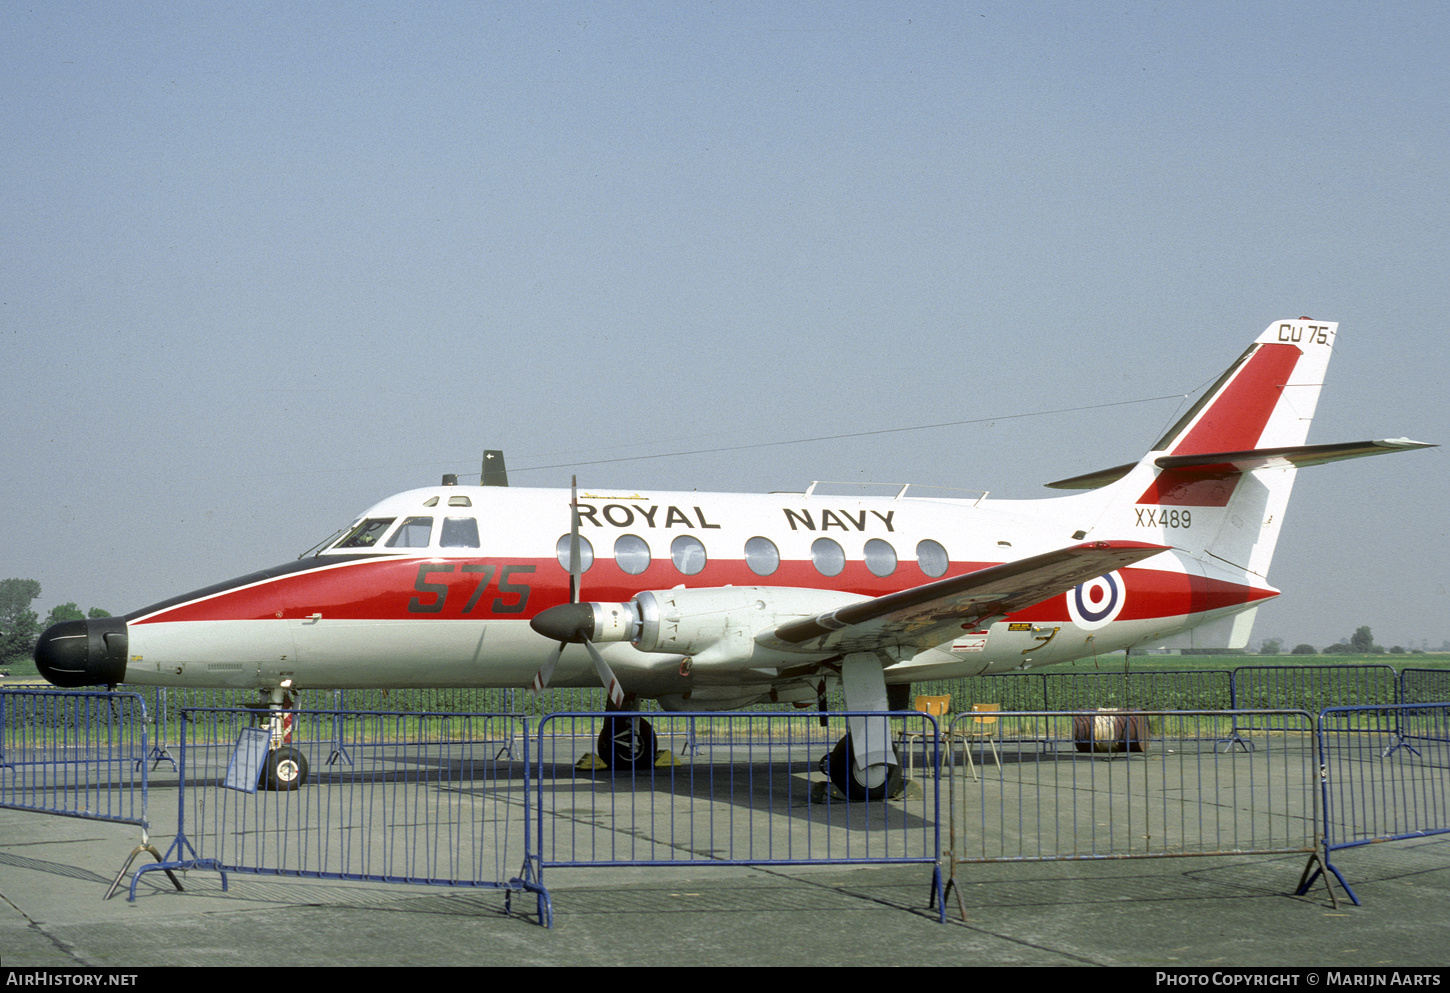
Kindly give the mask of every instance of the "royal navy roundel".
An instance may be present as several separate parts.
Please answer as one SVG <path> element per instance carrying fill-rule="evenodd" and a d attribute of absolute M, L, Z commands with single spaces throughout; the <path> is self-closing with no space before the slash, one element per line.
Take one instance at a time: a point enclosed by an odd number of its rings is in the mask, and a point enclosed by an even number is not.
<path fill-rule="evenodd" d="M 1118 616 L 1124 604 L 1125 590 L 1121 576 L 1115 571 L 1081 584 L 1066 593 L 1069 614 L 1073 622 L 1079 627 L 1086 630 L 1094 630 L 1104 627 Z"/>

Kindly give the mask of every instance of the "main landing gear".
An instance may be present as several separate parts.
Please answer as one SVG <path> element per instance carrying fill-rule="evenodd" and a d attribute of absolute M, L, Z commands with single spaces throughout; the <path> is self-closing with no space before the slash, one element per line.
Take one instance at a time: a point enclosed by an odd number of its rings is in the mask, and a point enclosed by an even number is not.
<path fill-rule="evenodd" d="M 886 765 L 872 765 L 863 770 L 857 765 L 851 734 L 841 738 L 829 754 L 822 757 L 820 763 L 821 770 L 835 787 L 851 801 L 876 801 L 900 795 L 903 788 L 902 772 L 893 747 L 893 761 Z"/>
<path fill-rule="evenodd" d="M 847 719 L 848 733 L 821 762 L 821 768 L 836 788 L 852 801 L 880 800 L 901 794 L 903 786 L 899 758 L 892 743 L 889 722 L 885 715 L 892 709 L 884 677 L 884 669 L 893 659 L 869 653 L 851 653 L 841 660 L 841 680 L 849 715 Z"/>
<path fill-rule="evenodd" d="M 606 767 L 613 770 L 640 770 L 652 767 L 656 754 L 656 735 L 650 723 L 635 712 L 620 711 L 606 716 L 597 743 L 597 752 Z"/>

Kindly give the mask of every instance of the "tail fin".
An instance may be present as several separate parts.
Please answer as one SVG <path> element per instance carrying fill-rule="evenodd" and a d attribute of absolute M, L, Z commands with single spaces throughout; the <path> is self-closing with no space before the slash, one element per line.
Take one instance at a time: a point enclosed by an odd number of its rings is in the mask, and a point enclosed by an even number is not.
<path fill-rule="evenodd" d="M 1183 456 L 1303 445 L 1306 440 L 1336 336 L 1337 323 L 1301 319 L 1273 323 L 1153 447 L 1152 451 Z"/>
<path fill-rule="evenodd" d="M 1295 458 L 1248 461 L 1268 451 L 1298 453 L 1306 440 L 1336 336 L 1337 324 L 1303 318 L 1272 323 L 1138 462 L 1050 484 L 1054 488 L 1106 488 L 1104 508 L 1091 533 L 1158 541 L 1237 574 L 1253 574 L 1263 586 L 1295 474 Z"/>
<path fill-rule="evenodd" d="M 1155 445 L 1139 464 L 1142 490 L 1122 494 L 1132 499 L 1133 528 L 1163 531 L 1165 540 L 1202 561 L 1266 579 L 1296 474 L 1295 461 L 1262 465 L 1266 472 L 1242 468 L 1235 461 L 1258 451 L 1296 451 L 1305 444 L 1336 338 L 1337 324 L 1303 319 L 1274 322 Z"/>
<path fill-rule="evenodd" d="M 1104 488 L 1102 511 L 1089 535 L 1161 542 L 1189 556 L 1205 576 L 1263 589 L 1298 467 L 1426 446 L 1408 439 L 1306 447 L 1305 443 L 1336 337 L 1337 323 L 1301 318 L 1272 323 L 1139 462 L 1047 485 L 1059 488 Z M 1237 619 L 1232 640 L 1247 640 L 1249 615 Z"/>

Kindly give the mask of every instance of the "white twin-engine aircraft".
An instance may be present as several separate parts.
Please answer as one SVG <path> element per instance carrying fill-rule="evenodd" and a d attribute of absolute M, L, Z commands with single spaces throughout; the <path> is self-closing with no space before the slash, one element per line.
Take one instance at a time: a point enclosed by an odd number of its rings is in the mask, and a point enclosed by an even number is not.
<path fill-rule="evenodd" d="M 664 710 L 721 710 L 770 700 L 811 706 L 839 682 L 849 712 L 904 710 L 911 682 L 1026 669 L 1144 645 L 1243 647 L 1257 604 L 1278 594 L 1265 578 L 1298 467 L 1427 446 L 1406 439 L 1305 446 L 1338 325 L 1304 318 L 1273 323 L 1141 460 L 1047 485 L 1089 492 L 1034 501 L 895 496 L 857 499 L 806 492 L 763 495 L 442 485 L 400 493 L 367 510 L 339 539 L 300 560 L 166 600 L 118 618 L 63 622 L 44 632 L 35 652 L 40 671 L 57 686 L 127 684 L 258 688 L 279 711 L 294 688 L 608 686 L 613 709 L 633 710 L 641 698 L 655 698 Z M 900 775 L 882 718 L 853 718 L 825 767 L 850 796 L 881 797 Z M 653 760 L 653 732 L 634 716 L 606 722 L 600 757 L 615 768 Z M 280 789 L 300 782 L 306 761 L 274 737 Z"/>

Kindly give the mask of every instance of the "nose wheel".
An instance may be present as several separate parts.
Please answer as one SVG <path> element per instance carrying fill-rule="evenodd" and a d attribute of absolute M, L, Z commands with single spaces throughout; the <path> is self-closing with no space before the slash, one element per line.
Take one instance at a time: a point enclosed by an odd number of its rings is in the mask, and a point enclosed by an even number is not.
<path fill-rule="evenodd" d="M 309 770 L 305 755 L 299 750 L 290 746 L 283 746 L 269 752 L 264 773 L 264 787 L 271 791 L 291 791 L 299 789 L 306 781 Z"/>

